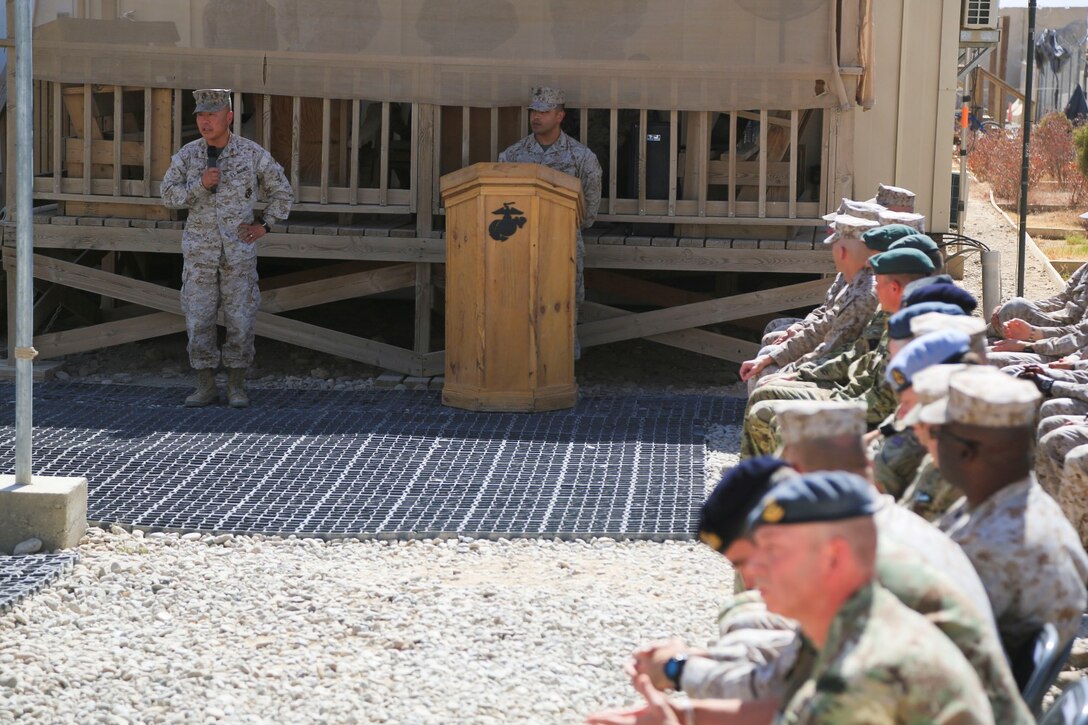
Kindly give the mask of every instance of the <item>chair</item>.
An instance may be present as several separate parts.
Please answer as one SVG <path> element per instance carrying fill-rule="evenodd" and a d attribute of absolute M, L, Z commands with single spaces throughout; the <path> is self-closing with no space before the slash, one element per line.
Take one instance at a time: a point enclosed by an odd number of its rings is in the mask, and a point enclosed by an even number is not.
<path fill-rule="evenodd" d="M 1039 725 L 1088 725 L 1088 680 L 1080 680 L 1064 692 L 1039 721 Z"/>
<path fill-rule="evenodd" d="M 1021 685 L 1022 696 L 1032 714 L 1037 717 L 1040 713 L 1043 697 L 1054 682 L 1071 652 L 1072 640 L 1063 648 L 1056 627 L 1050 622 L 1043 626 L 1030 645 L 1013 658 L 1012 665 L 1017 682 Z"/>

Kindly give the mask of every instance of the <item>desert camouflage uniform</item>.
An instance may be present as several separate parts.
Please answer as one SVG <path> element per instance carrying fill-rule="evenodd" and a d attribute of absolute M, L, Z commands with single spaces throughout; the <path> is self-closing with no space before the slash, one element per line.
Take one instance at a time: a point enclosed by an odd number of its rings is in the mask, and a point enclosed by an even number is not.
<path fill-rule="evenodd" d="M 1071 450 L 1067 456 L 1064 465 L 1061 488 L 1059 492 L 1058 502 L 1066 516 L 1080 536 L 1082 545 L 1088 544 L 1088 445 L 1083 445 Z"/>
<path fill-rule="evenodd" d="M 927 453 L 919 467 L 917 475 L 899 501 L 899 505 L 917 514 L 928 521 L 934 521 L 939 518 L 962 496 L 961 492 L 944 479 L 931 456 Z"/>
<path fill-rule="evenodd" d="M 1018 297 L 1010 299 L 1001 306 L 998 312 L 999 321 L 1004 323 L 1014 319 L 1021 319 L 1035 326 L 1058 328 L 1062 330 L 1061 335 L 1072 331 L 1072 327 L 1082 320 L 1088 310 L 1088 265 L 1082 265 L 1071 276 L 1064 290 L 1053 296 L 1044 300 L 1034 301 Z"/>
<path fill-rule="evenodd" d="M 602 168 L 595 154 L 587 147 L 561 131 L 559 137 L 553 144 L 544 149 L 532 133 L 501 152 L 498 161 L 506 163 L 533 163 L 540 164 L 580 179 L 585 206 L 581 228 L 589 228 L 595 221 L 601 197 Z M 585 246 L 580 228 L 576 236 L 576 302 L 584 302 L 584 262 Z"/>
<path fill-rule="evenodd" d="M 1035 466 L 1039 483 L 1047 493 L 1060 502 L 1061 492 L 1065 485 L 1063 472 L 1068 454 L 1075 448 L 1088 444 L 1088 425 L 1083 416 L 1056 416 L 1044 420 L 1040 427 L 1040 435 L 1035 454 Z M 1081 492 L 1087 497 L 1088 492 Z"/>
<path fill-rule="evenodd" d="M 1069 641 L 1078 631 L 1086 602 L 1085 584 L 1088 579 L 1088 558 L 1075 531 L 1062 514 L 1058 504 L 1029 476 L 1023 480 L 1007 485 L 976 506 L 969 506 L 966 498 L 959 501 L 935 524 L 964 548 L 986 586 L 1006 652 L 1018 652 L 1047 621 L 1055 625 L 1063 641 Z"/>
<path fill-rule="evenodd" d="M 190 364 L 195 369 L 216 369 L 220 363 L 216 322 L 218 311 L 222 308 L 227 334 L 222 350 L 222 364 L 229 368 L 245 368 L 251 366 L 254 355 L 254 324 L 260 297 L 257 281 L 257 244 L 243 242 L 239 236 L 239 225 L 255 223 L 253 206 L 260 201 L 268 202 L 262 220 L 271 225 L 288 218 L 294 195 L 281 167 L 265 149 L 250 140 L 232 134 L 218 159 L 221 178 L 216 195 L 204 188 L 200 180 L 207 166 L 207 143 L 201 138 L 184 146 L 172 159 L 161 186 L 162 203 L 169 208 L 187 208 L 189 212 L 182 237 L 183 267 L 181 306 L 186 318 Z"/>
<path fill-rule="evenodd" d="M 841 273 L 837 273 L 828 289 L 823 303 L 814 309 L 804 318 L 776 318 L 767 323 L 763 333 L 759 355 L 766 355 L 770 347 L 779 342 L 778 333 L 793 325 L 798 325 L 798 332 L 810 329 L 815 330 L 810 333 L 820 337 L 826 334 L 830 321 L 828 313 L 836 298 L 846 285 L 846 279 Z M 763 371 L 764 374 L 778 370 L 778 365 L 771 365 Z"/>
<path fill-rule="evenodd" d="M 791 363 L 813 359 L 830 351 L 840 351 L 849 348 L 857 340 L 876 311 L 875 279 L 870 268 L 866 267 L 857 273 L 839 293 L 829 308 L 822 324 L 806 328 L 787 340 L 768 349 L 767 353 L 779 367 L 785 368 Z"/>
<path fill-rule="evenodd" d="M 1077 353 L 1088 348 L 1088 321 L 1071 327 L 1071 332 L 1052 335 L 1030 343 L 1033 352 L 987 352 L 988 363 L 1000 368 L 1033 364 L 1046 364 Z M 1054 333 L 1067 328 L 1050 328 L 1043 333 Z"/>
<path fill-rule="evenodd" d="M 977 674 L 956 647 L 921 615 L 911 610 L 877 584 L 863 586 L 843 605 L 831 625 L 826 641 L 810 671 L 792 680 L 791 692 L 775 722 L 835 724 L 854 723 L 994 723 L 993 713 Z"/>

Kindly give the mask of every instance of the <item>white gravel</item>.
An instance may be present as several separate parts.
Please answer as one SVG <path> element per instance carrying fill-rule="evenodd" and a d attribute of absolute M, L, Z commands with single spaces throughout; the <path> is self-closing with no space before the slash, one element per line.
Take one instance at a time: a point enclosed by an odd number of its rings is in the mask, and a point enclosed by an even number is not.
<path fill-rule="evenodd" d="M 92 528 L 81 547 L 82 561 L 56 584 L 0 618 L 0 722 L 39 723 L 219 722 L 436 723 L 576 722 L 588 712 L 629 701 L 633 694 L 620 668 L 632 649 L 647 638 L 677 634 L 702 645 L 713 637 L 716 606 L 732 588 L 732 575 L 723 559 L 693 543 L 504 541 L 330 542 L 307 539 L 127 533 L 117 528 L 111 533 Z"/>

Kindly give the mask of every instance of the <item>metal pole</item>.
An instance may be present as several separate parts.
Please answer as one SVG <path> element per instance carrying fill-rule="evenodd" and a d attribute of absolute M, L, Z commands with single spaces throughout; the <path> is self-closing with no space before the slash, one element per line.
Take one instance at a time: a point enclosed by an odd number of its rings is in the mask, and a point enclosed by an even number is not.
<path fill-rule="evenodd" d="M 32 184 L 33 172 L 31 0 L 15 0 L 14 28 L 16 57 L 15 92 L 16 152 L 15 178 L 7 183 L 15 183 L 17 250 L 17 261 L 15 354 L 16 380 L 16 438 L 15 483 L 29 486 L 31 480 L 33 373 L 33 299 L 32 257 L 33 251 Z"/>
<path fill-rule="evenodd" d="M 1023 296 L 1024 290 L 1026 255 L 1027 201 L 1028 192 L 1029 150 L 1033 108 L 1032 99 L 1033 89 L 1035 36 L 1037 0 L 1029 0 L 1028 17 L 1027 59 L 1022 130 L 1022 158 L 1019 211 L 1018 257 L 1017 268 L 1017 296 Z"/>

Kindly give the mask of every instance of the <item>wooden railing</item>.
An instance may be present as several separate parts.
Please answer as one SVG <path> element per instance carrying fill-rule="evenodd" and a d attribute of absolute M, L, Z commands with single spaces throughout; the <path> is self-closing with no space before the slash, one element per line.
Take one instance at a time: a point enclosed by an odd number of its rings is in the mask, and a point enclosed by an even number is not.
<path fill-rule="evenodd" d="M 603 221 L 685 224 L 677 233 L 698 234 L 700 226 L 730 224 L 817 226 L 827 181 L 826 130 L 821 111 L 690 112 L 673 110 L 569 108 L 569 132 L 596 151 L 604 168 L 605 183 L 598 218 Z M 418 214 L 428 230 L 430 216 L 443 214 L 438 189 L 440 175 L 478 161 L 492 161 L 527 129 L 527 109 L 446 107 L 355 99 L 326 99 L 234 93 L 234 131 L 264 145 L 282 163 L 294 189 L 299 212 Z M 192 102 L 186 90 L 36 81 L 35 86 L 36 199 L 60 202 L 70 215 L 170 218 L 159 204 L 160 185 L 173 151 L 198 136 L 191 118 Z"/>

